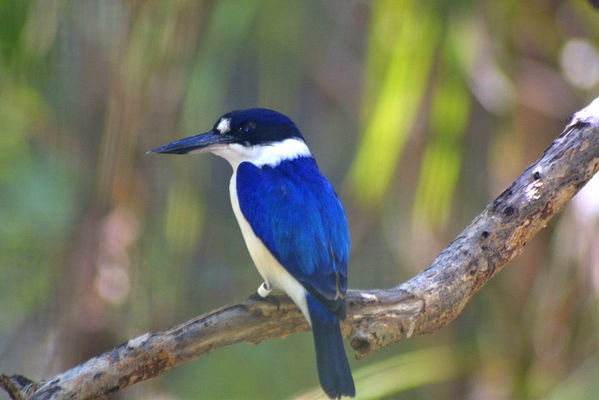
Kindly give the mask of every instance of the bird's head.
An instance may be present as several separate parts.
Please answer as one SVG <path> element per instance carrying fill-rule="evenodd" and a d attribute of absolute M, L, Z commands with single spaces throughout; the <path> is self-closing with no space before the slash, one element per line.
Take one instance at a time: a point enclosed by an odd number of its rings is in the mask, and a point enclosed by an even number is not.
<path fill-rule="evenodd" d="M 292 121 L 281 113 L 269 109 L 253 108 L 255 109 L 237 110 L 225 114 L 218 119 L 211 130 L 205 133 L 178 140 L 151 150 L 149 152 L 173 154 L 204 153 L 211 152 L 224 158 L 235 168 L 241 162 L 248 161 L 258 165 L 275 165 L 286 159 L 291 159 L 303 156 L 311 156 L 300 132 Z"/>

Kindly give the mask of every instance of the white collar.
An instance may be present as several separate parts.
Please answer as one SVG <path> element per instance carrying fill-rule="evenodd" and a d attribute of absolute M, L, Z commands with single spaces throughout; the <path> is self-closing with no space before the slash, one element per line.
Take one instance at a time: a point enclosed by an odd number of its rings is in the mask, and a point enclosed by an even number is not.
<path fill-rule="evenodd" d="M 219 146 L 212 150 L 213 153 L 225 159 L 230 163 L 235 171 L 239 164 L 246 161 L 260 167 L 267 165 L 274 167 L 281 163 L 282 161 L 295 159 L 301 157 L 311 157 L 311 154 L 305 142 L 299 138 L 290 138 L 282 141 L 269 144 L 256 145 L 247 147 L 240 144 L 231 144 Z"/>

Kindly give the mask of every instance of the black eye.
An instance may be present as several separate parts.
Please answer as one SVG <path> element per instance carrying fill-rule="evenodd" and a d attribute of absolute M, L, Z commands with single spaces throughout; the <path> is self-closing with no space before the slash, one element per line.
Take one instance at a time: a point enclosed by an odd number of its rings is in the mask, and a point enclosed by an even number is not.
<path fill-rule="evenodd" d="M 248 134 L 254 131 L 256 127 L 256 124 L 252 121 L 251 121 L 244 124 L 239 127 L 239 131 L 243 133 Z"/>

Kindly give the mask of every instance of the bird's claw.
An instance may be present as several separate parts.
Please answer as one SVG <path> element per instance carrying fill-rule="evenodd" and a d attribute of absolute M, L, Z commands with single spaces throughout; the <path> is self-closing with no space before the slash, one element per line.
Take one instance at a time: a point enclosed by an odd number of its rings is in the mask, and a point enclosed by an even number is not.
<path fill-rule="evenodd" d="M 260 295 L 257 290 L 256 292 L 255 292 L 249 296 L 249 299 L 257 301 L 266 301 L 267 299 L 266 297 L 260 296 Z"/>
<path fill-rule="evenodd" d="M 278 298 L 274 296 L 262 297 L 256 292 L 250 296 L 250 299 L 263 302 L 272 303 L 270 304 L 276 305 L 277 309 L 278 312 L 280 308 L 280 302 Z"/>
<path fill-rule="evenodd" d="M 251 299 L 257 301 L 263 301 L 271 303 L 276 305 L 278 311 L 280 307 L 280 301 L 275 297 L 268 296 L 272 290 L 272 287 L 265 282 L 256 290 L 257 291 L 248 297 Z"/>

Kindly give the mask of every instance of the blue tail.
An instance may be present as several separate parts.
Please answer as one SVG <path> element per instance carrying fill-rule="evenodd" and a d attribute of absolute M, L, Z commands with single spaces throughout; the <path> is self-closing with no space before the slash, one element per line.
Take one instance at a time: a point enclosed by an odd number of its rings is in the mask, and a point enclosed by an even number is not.
<path fill-rule="evenodd" d="M 320 304 L 311 294 L 307 294 L 307 303 L 312 326 L 315 346 L 318 373 L 321 386 L 326 394 L 333 399 L 339 399 L 342 395 L 353 397 L 355 396 L 355 389 L 351 372 L 345 352 L 339 322 L 337 316 Z"/>

